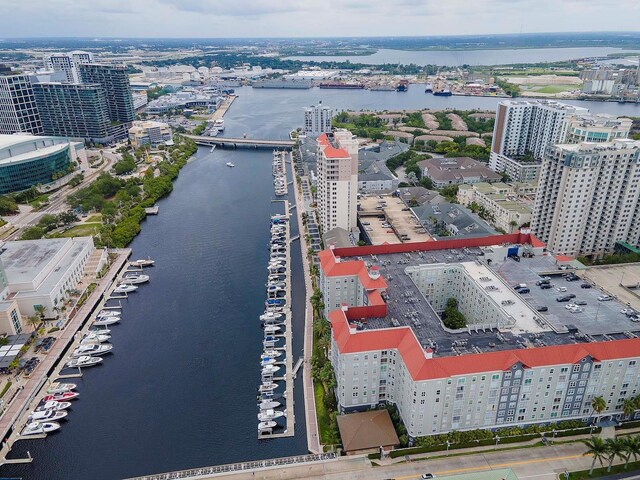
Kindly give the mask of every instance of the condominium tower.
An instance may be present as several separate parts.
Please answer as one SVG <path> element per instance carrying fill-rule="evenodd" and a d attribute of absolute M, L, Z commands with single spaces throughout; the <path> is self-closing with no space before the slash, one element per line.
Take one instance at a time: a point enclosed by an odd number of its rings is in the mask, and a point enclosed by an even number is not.
<path fill-rule="evenodd" d="M 332 125 L 333 112 L 331 108 L 322 105 L 322 101 L 319 104 L 306 108 L 304 114 L 304 126 L 303 133 L 307 134 L 307 135 L 316 137 L 324 133 L 331 133 Z"/>
<path fill-rule="evenodd" d="M 318 174 L 317 185 L 318 210 L 322 229 L 325 233 L 334 228 L 339 227 L 351 233 L 357 227 L 357 199 L 358 177 L 358 142 L 348 130 L 339 129 L 332 134 L 323 133 L 318 137 L 317 158 L 317 170 Z"/>
<path fill-rule="evenodd" d="M 125 66 L 120 66 L 97 64 L 79 64 L 79 69 L 81 81 L 87 83 L 97 84 L 101 86 L 105 93 L 109 112 L 109 117 L 112 122 L 129 123 L 135 119 L 135 113 L 132 96 L 132 92 Z"/>
<path fill-rule="evenodd" d="M 551 252 L 574 257 L 582 255 L 599 257 L 612 252 L 617 241 L 624 241 L 636 247 L 640 246 L 640 141 L 621 139 L 608 143 L 588 143 L 555 145 L 548 148 L 542 162 L 531 226 L 533 233 L 546 244 Z"/>
<path fill-rule="evenodd" d="M 42 134 L 43 130 L 35 101 L 32 85 L 28 76 L 20 74 L 8 74 L 6 75 L 0 75 L 0 134 L 11 134 L 19 132 L 30 133 L 35 135 Z"/>
<path fill-rule="evenodd" d="M 80 81 L 78 66 L 83 63 L 89 63 L 93 62 L 93 54 L 89 52 L 78 51 L 74 51 L 69 53 L 56 53 L 49 55 L 46 59 L 45 63 L 48 68 L 57 72 L 63 72 L 65 76 L 65 81 L 69 83 L 79 83 Z"/>

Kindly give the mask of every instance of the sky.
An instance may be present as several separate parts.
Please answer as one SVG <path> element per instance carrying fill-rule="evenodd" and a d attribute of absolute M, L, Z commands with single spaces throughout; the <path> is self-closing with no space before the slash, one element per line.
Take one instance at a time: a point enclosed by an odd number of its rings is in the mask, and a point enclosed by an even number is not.
<path fill-rule="evenodd" d="M 640 17 L 640 1 L 636 0 L 132 0 L 0 0 L 0 38 L 15 37 L 197 37 L 201 38 L 230 37 L 312 37 L 350 36 L 451 35 L 503 33 L 618 31 L 637 31 Z"/>

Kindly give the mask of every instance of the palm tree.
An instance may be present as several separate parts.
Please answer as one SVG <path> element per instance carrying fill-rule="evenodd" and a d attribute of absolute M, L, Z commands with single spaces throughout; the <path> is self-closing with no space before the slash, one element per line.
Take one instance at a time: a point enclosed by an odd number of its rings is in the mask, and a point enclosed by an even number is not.
<path fill-rule="evenodd" d="M 623 403 L 623 412 L 625 416 L 629 418 L 632 416 L 636 409 L 636 402 L 632 399 L 625 399 Z"/>
<path fill-rule="evenodd" d="M 34 308 L 35 312 L 39 315 L 41 319 L 44 319 L 45 315 L 46 309 L 47 308 L 42 305 L 35 305 Z"/>
<path fill-rule="evenodd" d="M 621 439 L 612 439 L 610 438 L 605 441 L 605 447 L 609 462 L 607 472 L 611 472 L 612 464 L 616 457 L 626 461 L 627 460 L 625 444 Z"/>
<path fill-rule="evenodd" d="M 624 467 L 626 469 L 631 458 L 633 456 L 635 462 L 640 455 L 640 437 L 626 436 L 628 437 L 624 437 L 620 440 L 623 444 L 625 451 L 626 455 L 626 459 Z"/>
<path fill-rule="evenodd" d="M 597 414 L 596 417 L 596 424 L 598 424 L 600 419 L 600 415 L 606 410 L 606 403 L 603 397 L 594 397 L 592 400 L 591 404 L 593 411 Z"/>
<path fill-rule="evenodd" d="M 32 315 L 27 317 L 27 320 L 29 324 L 33 327 L 33 331 L 37 333 L 38 327 L 42 321 L 41 317 L 40 316 L 36 314 L 37 315 Z"/>
<path fill-rule="evenodd" d="M 591 476 L 597 460 L 603 466 L 603 461 L 607 453 L 607 447 L 604 441 L 599 437 L 593 437 L 587 440 L 582 440 L 582 444 L 583 442 L 587 448 L 587 451 L 583 454 L 584 456 L 589 455 L 593 456 L 593 460 L 589 472 L 589 476 Z"/>

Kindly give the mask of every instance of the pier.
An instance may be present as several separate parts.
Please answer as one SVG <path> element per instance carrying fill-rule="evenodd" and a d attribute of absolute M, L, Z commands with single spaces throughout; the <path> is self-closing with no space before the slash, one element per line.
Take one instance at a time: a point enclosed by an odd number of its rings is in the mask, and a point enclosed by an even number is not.
<path fill-rule="evenodd" d="M 196 144 L 210 147 L 212 146 L 236 148 L 240 147 L 259 148 L 267 148 L 272 149 L 276 148 L 285 149 L 290 149 L 295 145 L 295 141 L 291 140 L 276 140 L 262 139 L 240 138 L 228 138 L 216 136 L 216 137 L 190 135 L 186 134 L 184 136 L 193 140 Z"/>

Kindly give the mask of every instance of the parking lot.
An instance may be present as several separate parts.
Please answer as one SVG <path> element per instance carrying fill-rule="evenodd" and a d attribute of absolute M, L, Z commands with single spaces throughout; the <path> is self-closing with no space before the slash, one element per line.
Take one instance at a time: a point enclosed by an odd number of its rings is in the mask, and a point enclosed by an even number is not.
<path fill-rule="evenodd" d="M 638 329 L 639 324 L 633 322 L 620 311 L 628 306 L 616 299 L 609 301 L 598 301 L 598 297 L 606 293 L 603 287 L 595 286 L 588 289 L 580 288 L 584 282 L 580 280 L 571 282 L 562 277 L 563 272 L 553 262 L 553 258 L 548 256 L 549 268 L 543 268 L 544 257 L 539 256 L 532 259 L 522 258 L 520 262 L 509 259 L 500 264 L 493 265 L 494 269 L 512 286 L 519 284 L 526 284 L 531 292 L 527 294 L 522 294 L 522 298 L 534 307 L 547 306 L 549 311 L 541 313 L 557 328 L 575 326 L 581 331 L 590 335 L 598 335 L 622 332 Z M 545 272 L 555 271 L 555 275 L 550 275 L 552 289 L 542 289 L 535 283 L 542 278 L 539 274 L 541 270 Z M 576 301 L 585 301 L 587 305 L 581 305 L 582 312 L 573 313 L 564 307 Z M 573 293 L 576 297 L 568 302 L 558 302 L 556 298 Z"/>
<path fill-rule="evenodd" d="M 640 283 L 640 265 L 637 264 L 633 265 L 621 265 L 599 266 L 594 268 L 590 268 L 582 275 L 588 280 L 598 284 L 613 295 L 617 296 L 622 303 L 629 304 L 635 309 L 640 311 L 640 289 L 637 288 Z M 621 283 L 627 288 L 622 288 Z M 635 289 L 635 293 L 631 289 Z"/>
<path fill-rule="evenodd" d="M 416 242 L 432 240 L 431 236 L 425 231 L 400 199 L 389 195 L 380 196 L 376 195 L 363 195 L 359 198 L 361 214 L 361 221 L 374 245 L 385 243 L 394 244 L 406 242 Z M 386 222 L 390 226 L 383 226 Z"/>

